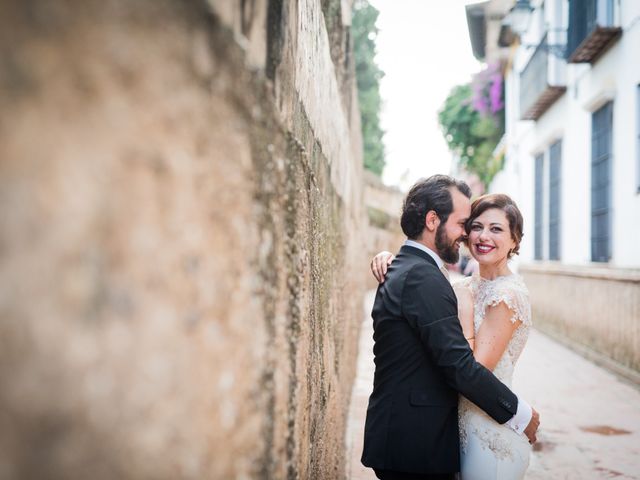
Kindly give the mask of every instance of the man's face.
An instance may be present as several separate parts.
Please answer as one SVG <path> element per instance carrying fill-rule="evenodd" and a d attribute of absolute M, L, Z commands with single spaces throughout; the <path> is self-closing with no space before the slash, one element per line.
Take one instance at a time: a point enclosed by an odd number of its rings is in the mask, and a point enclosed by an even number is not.
<path fill-rule="evenodd" d="M 440 223 L 436 232 L 435 245 L 439 255 L 444 262 L 449 263 L 456 263 L 459 258 L 459 253 L 460 243 L 464 240 L 465 234 L 464 225 L 470 214 L 470 200 L 455 187 L 450 189 L 453 205 L 453 210 L 449 216 L 446 223 Z"/>

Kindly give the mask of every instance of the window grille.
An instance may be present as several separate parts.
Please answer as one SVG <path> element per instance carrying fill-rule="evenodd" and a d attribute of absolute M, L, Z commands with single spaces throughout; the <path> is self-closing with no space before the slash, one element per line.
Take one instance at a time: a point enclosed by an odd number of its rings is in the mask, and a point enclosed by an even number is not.
<path fill-rule="evenodd" d="M 640 84 L 637 85 L 636 106 L 636 134 L 637 138 L 636 147 L 636 192 L 640 194 Z"/>
<path fill-rule="evenodd" d="M 613 113 L 613 102 L 609 102 L 592 114 L 592 144 L 591 167 L 591 259 L 595 262 L 608 262 L 611 257 L 611 172 Z"/>
<path fill-rule="evenodd" d="M 543 172 L 544 158 L 543 153 L 535 157 L 535 196 L 534 203 L 535 209 L 534 216 L 535 220 L 534 243 L 534 258 L 537 260 L 542 260 L 543 256 L 543 191 Z"/>
<path fill-rule="evenodd" d="M 552 145 L 549 150 L 549 260 L 560 260 L 560 255 L 561 214 L 561 166 L 562 157 L 561 153 L 562 147 L 562 142 L 558 141 Z"/>

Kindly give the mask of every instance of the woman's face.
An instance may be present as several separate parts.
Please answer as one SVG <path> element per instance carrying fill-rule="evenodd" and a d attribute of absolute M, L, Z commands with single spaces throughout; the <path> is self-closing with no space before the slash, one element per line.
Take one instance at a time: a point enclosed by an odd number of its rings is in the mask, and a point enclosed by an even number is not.
<path fill-rule="evenodd" d="M 512 238 L 507 217 L 504 211 L 496 208 L 492 208 L 485 211 L 471 222 L 468 242 L 471 253 L 478 262 L 485 265 L 498 264 L 506 260 L 511 249 L 515 248 L 515 242 Z"/>

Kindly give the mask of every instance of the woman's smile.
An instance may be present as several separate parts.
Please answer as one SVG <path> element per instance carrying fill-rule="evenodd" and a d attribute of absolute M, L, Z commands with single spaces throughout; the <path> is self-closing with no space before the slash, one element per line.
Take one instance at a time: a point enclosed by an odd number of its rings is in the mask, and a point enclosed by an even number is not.
<path fill-rule="evenodd" d="M 488 254 L 489 253 L 495 249 L 495 247 L 484 243 L 476 243 L 475 246 L 476 252 L 480 255 Z"/>

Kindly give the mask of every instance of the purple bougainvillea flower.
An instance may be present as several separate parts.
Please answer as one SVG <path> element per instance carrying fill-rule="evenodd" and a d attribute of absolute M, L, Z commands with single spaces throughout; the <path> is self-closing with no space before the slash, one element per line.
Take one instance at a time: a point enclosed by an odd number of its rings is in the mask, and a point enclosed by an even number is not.
<path fill-rule="evenodd" d="M 491 113 L 494 114 L 498 113 L 499 111 L 503 109 L 504 105 L 502 97 L 502 77 L 499 73 L 495 73 L 492 77 L 492 81 L 490 87 L 490 92 L 489 90 L 490 97 Z"/>
<path fill-rule="evenodd" d="M 472 100 L 471 102 L 472 108 L 484 116 L 495 115 L 504 109 L 503 90 L 503 82 L 500 65 L 497 63 L 490 65 L 484 70 L 475 75 L 472 82 Z"/>

